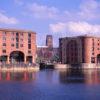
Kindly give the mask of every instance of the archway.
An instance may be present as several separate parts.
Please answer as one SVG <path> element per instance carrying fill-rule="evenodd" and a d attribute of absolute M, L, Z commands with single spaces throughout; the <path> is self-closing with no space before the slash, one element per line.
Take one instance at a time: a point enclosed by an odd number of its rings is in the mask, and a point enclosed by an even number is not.
<path fill-rule="evenodd" d="M 97 63 L 100 63 L 100 54 L 98 54 L 97 57 Z"/>
<path fill-rule="evenodd" d="M 10 53 L 10 62 L 13 63 L 20 62 L 24 62 L 24 53 L 20 51 L 14 51 Z"/>

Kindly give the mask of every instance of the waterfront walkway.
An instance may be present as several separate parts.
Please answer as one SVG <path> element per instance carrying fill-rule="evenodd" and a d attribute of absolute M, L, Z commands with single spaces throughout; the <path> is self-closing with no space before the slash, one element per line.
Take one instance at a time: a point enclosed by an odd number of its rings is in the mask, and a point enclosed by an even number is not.
<path fill-rule="evenodd" d="M 7 64 L 4 63 L 0 64 L 0 71 L 7 71 L 14 72 L 18 72 L 29 71 L 27 72 L 38 71 L 39 70 L 39 66 L 35 64 L 26 64 L 22 63 L 16 64 Z"/>

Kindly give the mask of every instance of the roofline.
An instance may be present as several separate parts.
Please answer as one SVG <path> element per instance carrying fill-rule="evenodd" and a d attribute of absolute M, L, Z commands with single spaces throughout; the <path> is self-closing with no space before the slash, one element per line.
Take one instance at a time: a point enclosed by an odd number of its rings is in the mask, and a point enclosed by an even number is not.
<path fill-rule="evenodd" d="M 80 37 L 89 38 L 100 38 L 100 36 L 96 36 L 88 35 L 79 35 L 81 36 L 76 36 L 66 37 L 58 38 L 61 39 L 74 38 L 79 38 L 77 37 L 82 38 Z"/>
<path fill-rule="evenodd" d="M 0 28 L 0 31 L 4 31 L 11 32 L 26 32 L 24 33 L 28 32 L 36 34 L 36 32 L 30 30 L 18 29 L 5 28 Z"/>

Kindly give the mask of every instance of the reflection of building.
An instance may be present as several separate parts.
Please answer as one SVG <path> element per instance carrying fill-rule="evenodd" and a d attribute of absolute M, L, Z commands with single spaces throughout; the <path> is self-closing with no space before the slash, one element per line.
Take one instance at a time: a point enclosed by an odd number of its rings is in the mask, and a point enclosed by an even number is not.
<path fill-rule="evenodd" d="M 92 36 L 85 35 L 85 36 L 69 37 L 61 38 L 60 37 L 59 42 L 60 56 L 61 62 L 67 64 L 68 62 L 68 64 L 83 63 L 100 63 L 100 38 Z"/>
<path fill-rule="evenodd" d="M 13 72 L 15 73 L 11 72 L 0 72 L 0 81 L 3 80 L 8 80 L 8 81 L 12 80 L 23 81 L 32 80 L 34 77 L 34 80 L 36 76 L 35 73 L 27 72 Z"/>
<path fill-rule="evenodd" d="M 100 71 L 99 71 L 95 69 L 90 69 L 88 70 L 83 70 L 84 72 L 85 83 L 89 85 L 96 84 L 100 84 L 100 80 L 99 75 L 100 75 Z"/>
<path fill-rule="evenodd" d="M 47 35 L 46 40 L 46 46 L 38 46 L 37 49 L 37 57 L 39 61 L 47 62 L 56 61 L 58 60 L 58 54 L 59 56 L 58 52 L 58 48 L 54 48 L 53 45 L 53 39 L 52 35 Z"/>
<path fill-rule="evenodd" d="M 36 33 L 35 33 L 31 31 L 20 30 L 10 29 L 0 29 L 0 61 L 2 62 L 6 61 L 5 62 L 9 63 L 13 62 L 11 63 L 16 62 L 35 62 L 36 50 Z"/>

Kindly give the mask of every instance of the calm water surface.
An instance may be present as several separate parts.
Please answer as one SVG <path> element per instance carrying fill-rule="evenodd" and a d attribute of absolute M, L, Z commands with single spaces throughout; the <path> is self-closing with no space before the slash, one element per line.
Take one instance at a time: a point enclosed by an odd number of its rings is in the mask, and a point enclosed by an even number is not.
<path fill-rule="evenodd" d="M 100 98 L 100 70 L 65 70 L 67 71 L 63 70 L 59 71 L 60 70 L 45 70 L 43 71 L 36 72 L 30 73 L 26 72 L 20 73 L 0 72 L 0 100 L 99 100 Z"/>

